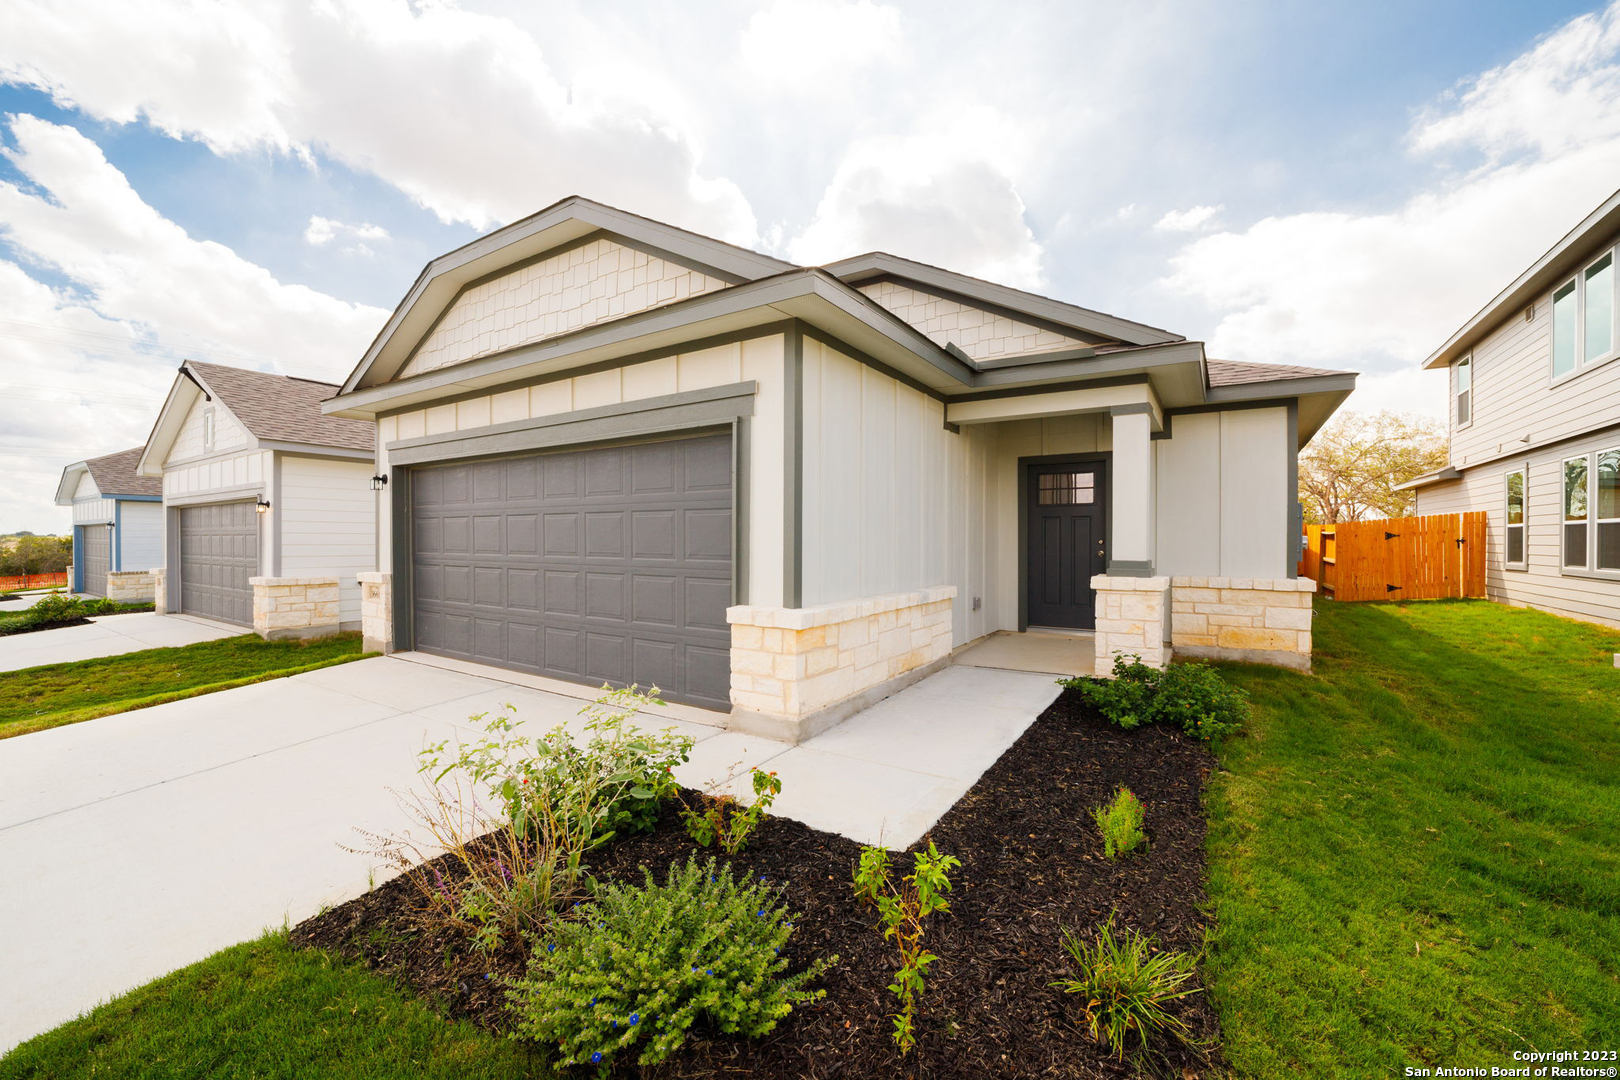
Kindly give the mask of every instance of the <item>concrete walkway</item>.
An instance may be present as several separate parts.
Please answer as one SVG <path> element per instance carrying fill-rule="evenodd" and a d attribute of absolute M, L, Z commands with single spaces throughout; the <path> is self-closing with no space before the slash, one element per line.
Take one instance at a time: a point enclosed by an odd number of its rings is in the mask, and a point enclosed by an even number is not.
<path fill-rule="evenodd" d="M 393 658 L 378 658 L 0 741 L 0 978 L 0 1052 L 110 997 L 274 926 L 298 921 L 368 889 L 375 858 L 345 848 L 365 845 L 357 830 L 398 833 L 409 825 L 393 793 L 418 783 L 416 755 L 423 745 L 465 731 L 466 717 L 512 703 L 524 721 L 540 729 L 578 722 L 579 698 Z M 860 840 L 904 848 L 924 833 L 1057 695 L 1051 676 L 952 666 L 797 748 L 695 722 L 684 706 L 651 711 L 650 724 L 673 727 L 697 739 L 692 759 L 678 774 L 688 786 L 745 786 L 751 765 L 776 769 L 785 785 L 774 812 Z"/>
<path fill-rule="evenodd" d="M 0 673 L 43 665 L 76 661 L 162 647 L 181 646 L 249 633 L 249 629 L 180 616 L 141 612 L 95 617 L 86 624 L 0 637 Z"/>

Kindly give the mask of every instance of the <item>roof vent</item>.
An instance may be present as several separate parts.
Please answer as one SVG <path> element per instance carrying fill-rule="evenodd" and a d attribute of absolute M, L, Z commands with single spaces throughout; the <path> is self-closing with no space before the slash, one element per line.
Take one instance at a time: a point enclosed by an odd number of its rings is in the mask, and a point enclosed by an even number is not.
<path fill-rule="evenodd" d="M 1526 307 L 1524 313 L 1525 323 L 1533 322 L 1535 313 L 1535 307 L 1534 303 L 1532 303 Z"/>

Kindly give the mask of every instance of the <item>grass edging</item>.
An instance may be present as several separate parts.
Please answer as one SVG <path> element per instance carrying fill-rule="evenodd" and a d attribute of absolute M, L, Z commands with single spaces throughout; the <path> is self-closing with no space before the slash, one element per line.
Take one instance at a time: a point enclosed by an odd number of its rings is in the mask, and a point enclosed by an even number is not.
<path fill-rule="evenodd" d="M 225 690 L 232 689 L 382 655 L 373 651 L 332 658 L 297 667 L 259 673 L 255 675 L 124 701 L 95 706 L 44 716 L 34 721 L 16 721 L 0 726 L 0 739 L 8 738 L 124 712 L 132 711 Z"/>

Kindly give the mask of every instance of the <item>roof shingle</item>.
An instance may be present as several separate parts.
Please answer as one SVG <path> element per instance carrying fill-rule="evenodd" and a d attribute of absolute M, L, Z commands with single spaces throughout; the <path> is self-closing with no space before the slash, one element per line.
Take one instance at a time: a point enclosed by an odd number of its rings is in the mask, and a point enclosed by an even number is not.
<path fill-rule="evenodd" d="M 1207 359 L 1208 380 L 1211 387 L 1226 386 L 1327 376 L 1354 374 L 1348 371 L 1297 366 L 1225 360 Z"/>
<path fill-rule="evenodd" d="M 138 446 L 130 449 L 101 457 L 87 460 L 85 464 L 97 488 L 103 496 L 141 495 L 148 496 L 162 496 L 162 482 L 160 478 L 148 478 L 137 475 L 136 468 L 144 450 L 144 446 Z"/>
<path fill-rule="evenodd" d="M 320 410 L 321 403 L 334 396 L 340 387 L 333 384 L 189 360 L 188 364 L 202 379 L 206 385 L 256 438 L 349 449 L 368 450 L 375 448 L 375 426 L 369 422 L 325 415 Z"/>

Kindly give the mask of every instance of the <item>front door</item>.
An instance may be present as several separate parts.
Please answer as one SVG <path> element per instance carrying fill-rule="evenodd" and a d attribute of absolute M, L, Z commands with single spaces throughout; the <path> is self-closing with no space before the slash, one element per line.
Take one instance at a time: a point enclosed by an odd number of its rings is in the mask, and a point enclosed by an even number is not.
<path fill-rule="evenodd" d="M 1106 504 L 1104 467 L 1100 462 L 1027 465 L 1026 497 L 1027 625 L 1089 630 L 1095 629 L 1095 597 L 1090 578 L 1105 571 Z"/>

